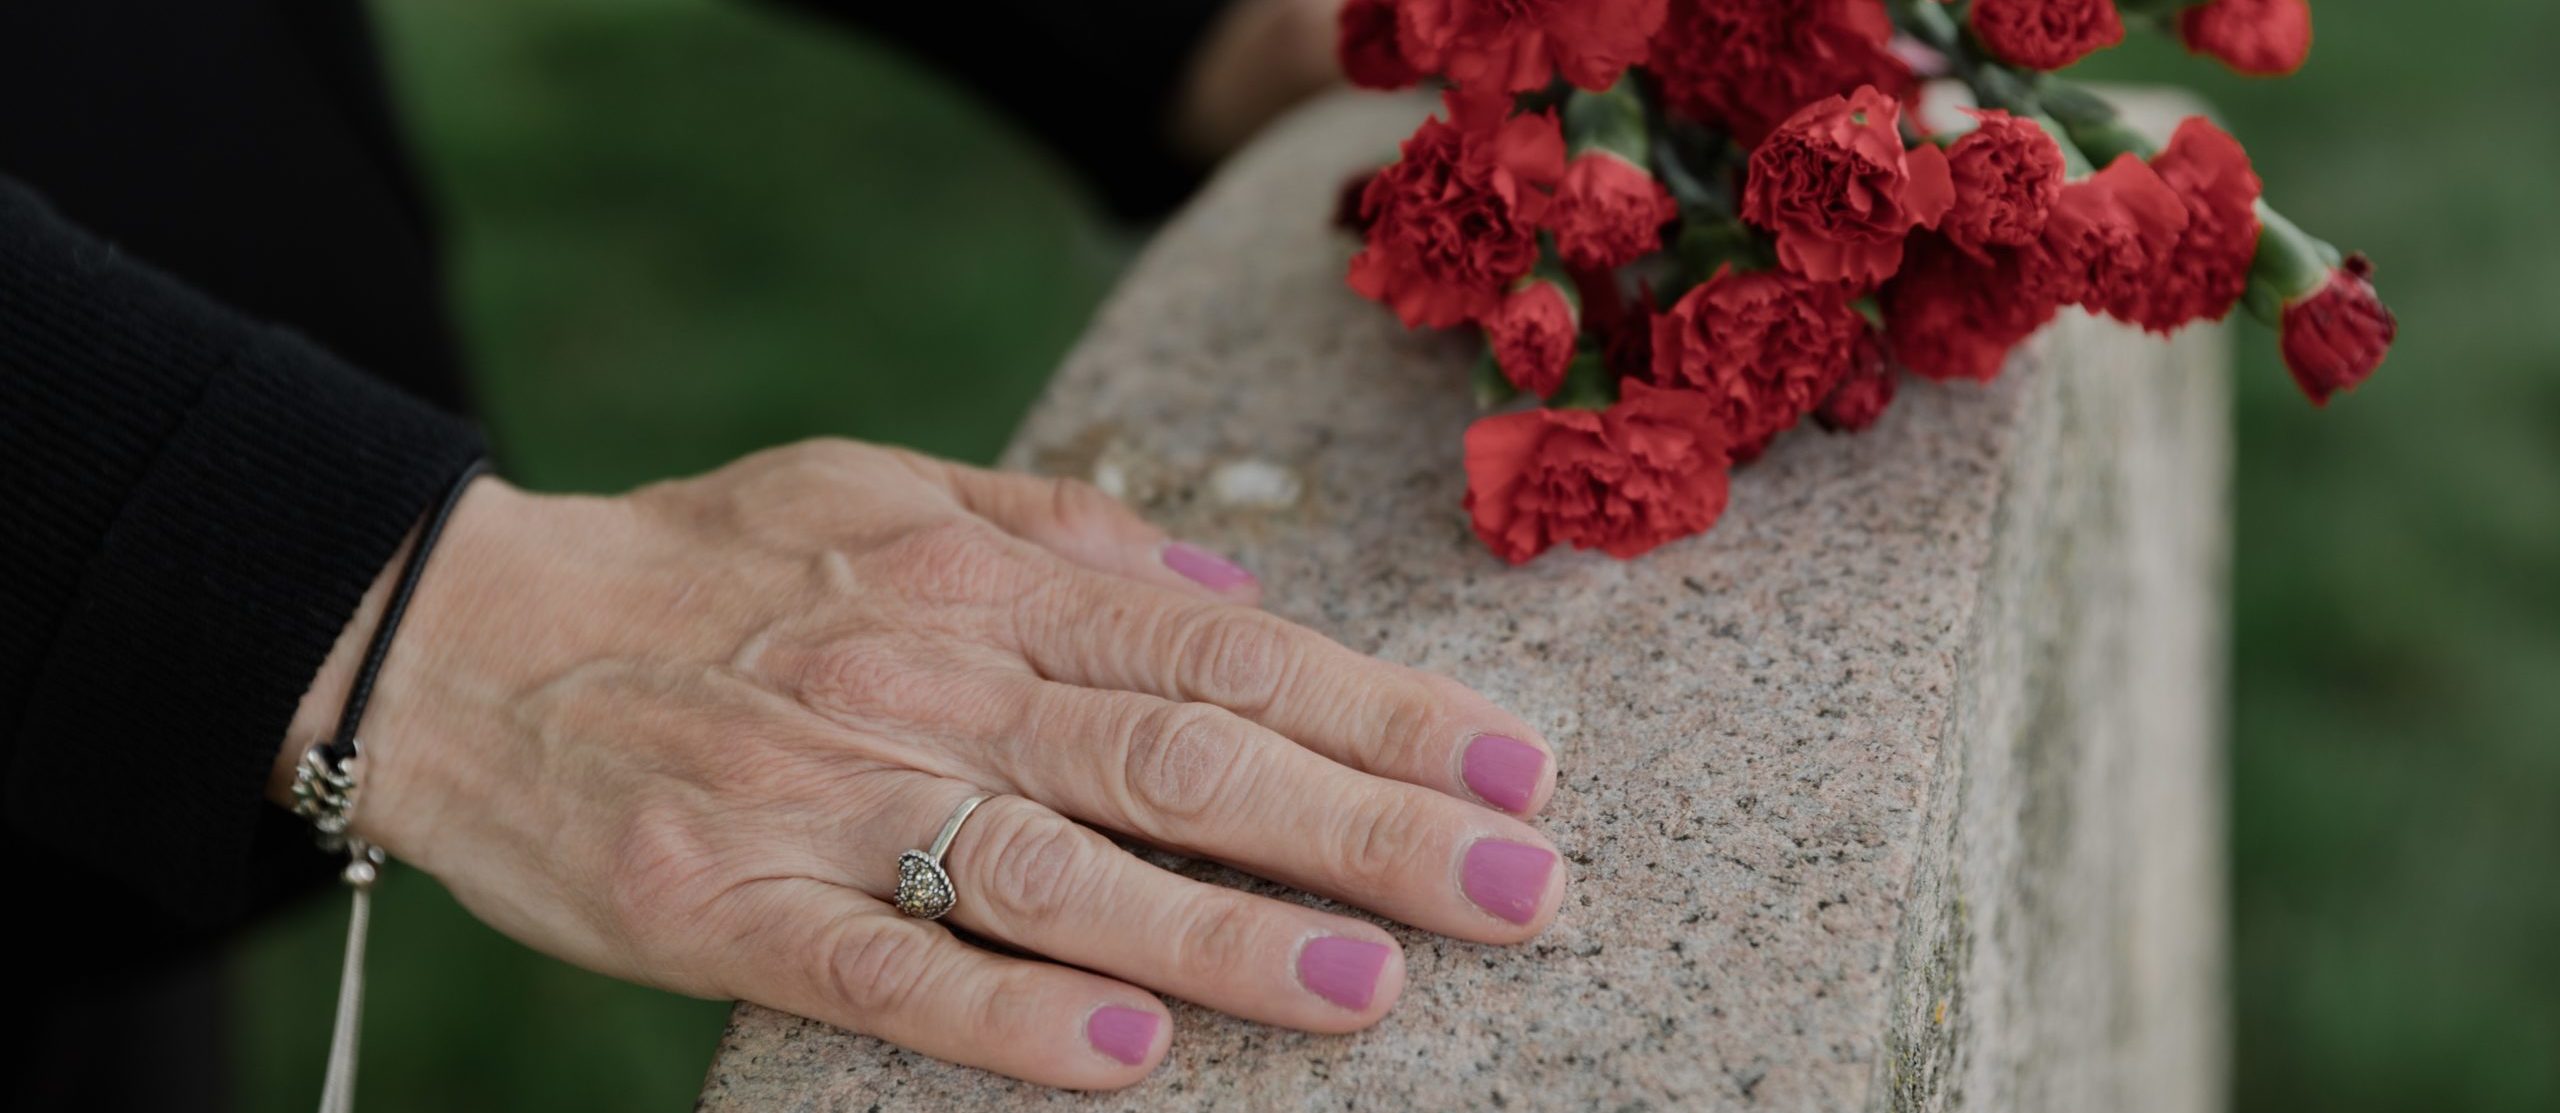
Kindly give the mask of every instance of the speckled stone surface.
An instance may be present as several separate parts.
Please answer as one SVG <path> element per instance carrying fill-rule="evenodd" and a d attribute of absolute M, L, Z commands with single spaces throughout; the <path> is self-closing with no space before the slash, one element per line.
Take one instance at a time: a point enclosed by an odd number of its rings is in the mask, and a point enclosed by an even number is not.
<path fill-rule="evenodd" d="M 2210 1110 L 2223 1088 L 2220 711 L 2228 357 L 2215 329 L 2164 343 L 2075 316 L 2055 326 L 1993 387 L 1910 385 L 1878 429 L 1856 438 L 1797 432 L 1737 479 L 1730 511 L 1714 533 L 1631 563 L 1567 552 L 1512 570 L 1482 552 L 1460 518 L 1459 434 L 1471 416 L 1464 340 L 1405 332 L 1340 281 L 1352 245 L 1323 227 L 1345 174 L 1388 157 L 1428 103 L 1345 95 L 1304 110 L 1235 162 L 1138 262 L 1015 441 L 1012 465 L 1095 476 L 1181 535 L 1234 552 L 1264 577 L 1271 607 L 1362 650 L 1455 675 L 1542 725 L 1561 751 L 1562 786 L 1543 824 L 1568 855 L 1574 886 L 1551 932 L 1518 949 L 1460 944 L 1404 930 L 1411 983 L 1398 1009 L 1374 1031 L 1341 1038 L 1277 1032 L 1178 1004 L 1171 1057 L 1150 1081 L 1115 1095 L 1076 1095 L 1023 1086 L 762 1008 L 740 1007 L 720 1044 L 700 1105 L 707 1110 L 1176 1110 Z"/>

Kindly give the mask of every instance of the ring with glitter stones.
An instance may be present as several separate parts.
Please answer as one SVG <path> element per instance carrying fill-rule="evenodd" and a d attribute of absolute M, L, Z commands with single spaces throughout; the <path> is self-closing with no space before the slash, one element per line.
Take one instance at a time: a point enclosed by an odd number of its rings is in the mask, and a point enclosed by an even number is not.
<path fill-rule="evenodd" d="M 912 849 L 902 852 L 898 860 L 894 905 L 902 914 L 934 921 L 949 913 L 957 905 L 957 893 L 941 862 L 962 825 L 977 807 L 993 797 L 981 794 L 961 802 L 943 826 L 928 851 Z"/>

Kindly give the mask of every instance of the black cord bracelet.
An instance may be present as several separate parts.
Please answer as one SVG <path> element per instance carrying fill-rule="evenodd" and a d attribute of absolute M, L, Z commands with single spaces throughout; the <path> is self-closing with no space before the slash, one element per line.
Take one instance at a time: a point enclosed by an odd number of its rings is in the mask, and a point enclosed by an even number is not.
<path fill-rule="evenodd" d="M 380 849 L 348 834 L 358 789 L 356 761 L 362 755 L 357 733 L 376 682 L 431 553 L 469 485 L 490 470 L 485 459 L 477 459 L 452 479 L 440 501 L 425 519 L 359 667 L 332 738 L 310 747 L 297 765 L 292 789 L 293 813 L 314 823 L 323 849 L 348 852 L 349 860 L 342 875 L 353 894 L 335 1018 L 320 1105 L 321 1113 L 352 1113 L 371 889 L 386 858 Z"/>
<path fill-rule="evenodd" d="M 362 754 L 357 733 L 377 680 L 428 561 L 444 529 L 471 483 L 490 471 L 484 458 L 474 460 L 450 482 L 441 499 L 426 517 L 367 648 L 331 738 L 307 751 L 297 768 L 293 789 L 294 813 L 315 824 L 323 846 L 334 851 L 347 845 L 346 832 L 353 813 L 357 783 L 353 764 Z"/>

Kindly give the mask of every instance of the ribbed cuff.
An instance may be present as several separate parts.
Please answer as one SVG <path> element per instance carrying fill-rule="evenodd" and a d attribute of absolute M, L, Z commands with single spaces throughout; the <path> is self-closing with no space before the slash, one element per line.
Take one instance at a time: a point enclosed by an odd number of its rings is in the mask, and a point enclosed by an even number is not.
<path fill-rule="evenodd" d="M 9 589 L 11 619 L 39 625 L 7 636 L 33 659 L 14 662 L 29 682 L 0 708 L 17 707 L 7 801 L 11 820 L 27 833 L 197 923 L 222 923 L 241 907 L 268 774 L 296 705 L 367 589 L 443 485 L 484 448 L 473 428 L 361 375 L 293 334 L 246 322 L 190 290 L 61 226 L 30 231 L 1 187 L 0 244 L 0 359 L 8 365 L 0 459 L 17 521 L 41 523 L 7 552 L 8 563 L 63 582 L 51 599 Z"/>

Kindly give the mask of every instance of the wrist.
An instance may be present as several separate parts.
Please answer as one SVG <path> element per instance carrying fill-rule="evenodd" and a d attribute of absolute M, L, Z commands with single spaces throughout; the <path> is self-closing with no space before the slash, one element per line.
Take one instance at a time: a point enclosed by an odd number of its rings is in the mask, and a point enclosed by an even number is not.
<path fill-rule="evenodd" d="M 492 476 L 474 479 L 454 506 L 412 593 L 364 714 L 359 736 L 369 740 L 397 730 L 411 700 L 405 697 L 435 654 L 427 647 L 438 641 L 439 614 L 454 592 L 439 589 L 439 584 L 469 575 L 458 567 L 474 563 L 467 551 L 484 547 L 494 524 L 522 494 Z M 381 629 L 401 577 L 418 545 L 424 521 L 410 531 L 369 585 L 297 705 L 270 771 L 266 792 L 271 801 L 290 807 L 297 767 L 309 749 L 334 737 L 371 643 Z"/>

